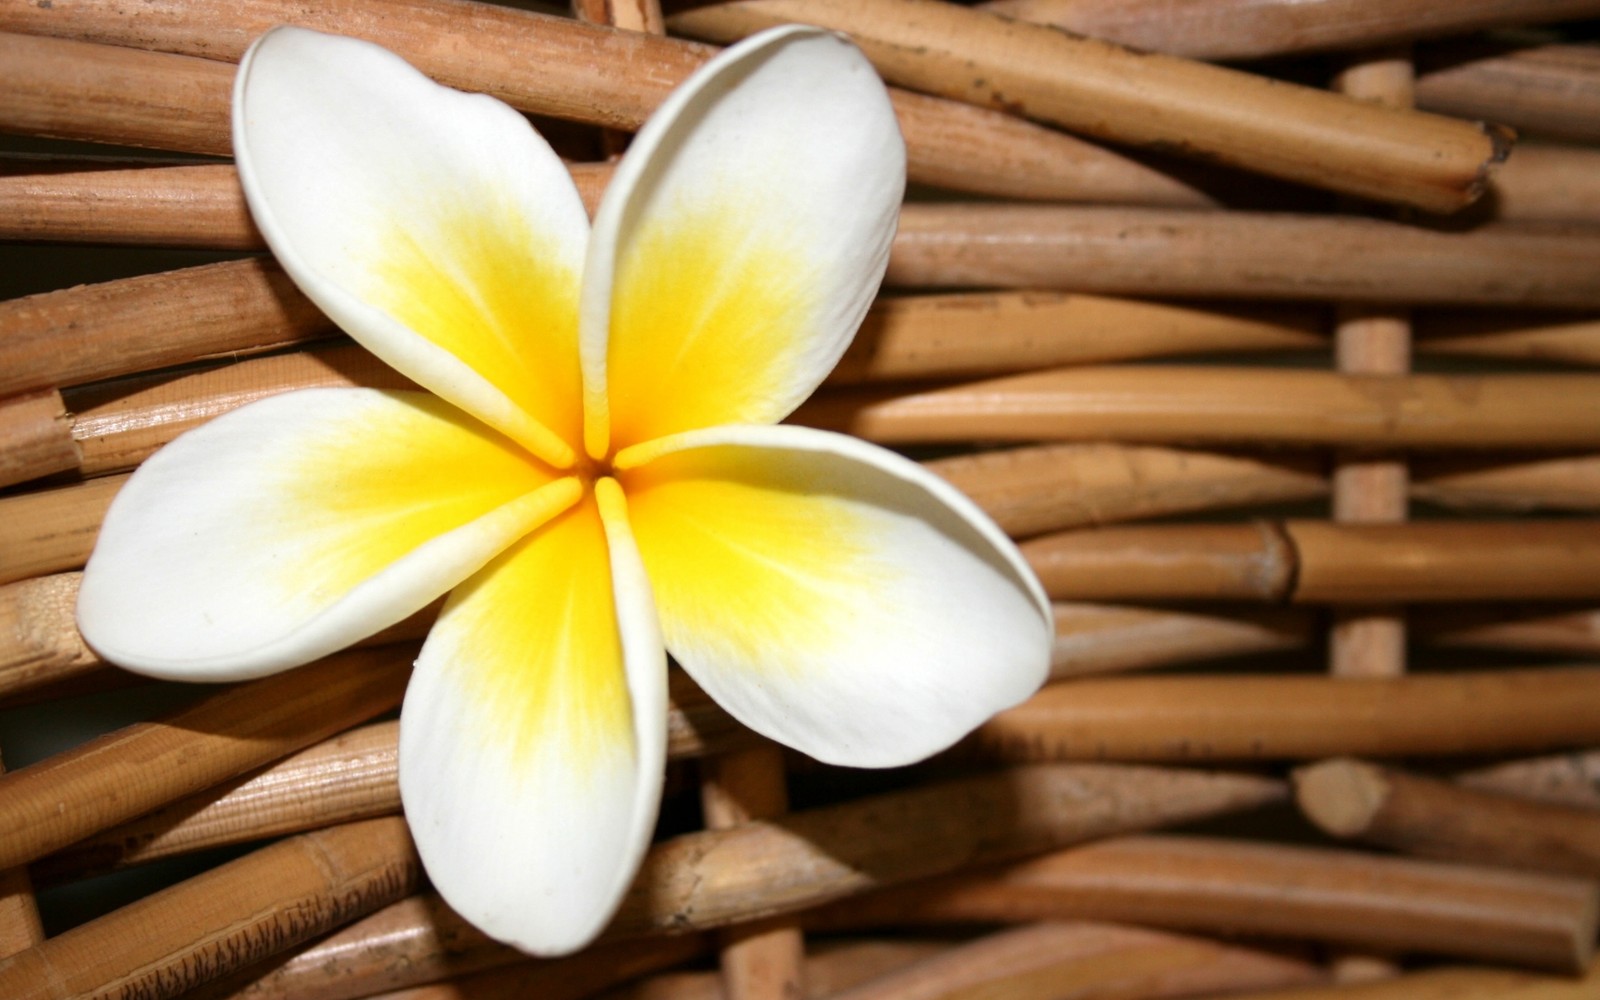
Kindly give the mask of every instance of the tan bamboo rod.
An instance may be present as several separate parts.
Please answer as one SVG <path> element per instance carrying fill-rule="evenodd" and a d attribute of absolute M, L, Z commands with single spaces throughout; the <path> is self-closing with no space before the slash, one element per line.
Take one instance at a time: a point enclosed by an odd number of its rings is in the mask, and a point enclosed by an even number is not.
<path fill-rule="evenodd" d="M 1487 605 L 1475 614 L 1458 607 L 1444 606 L 1417 608 L 1414 613 L 1415 627 L 1422 641 L 1446 647 L 1502 650 L 1520 652 L 1547 652 L 1589 657 L 1600 653 L 1600 608 L 1558 608 L 1552 611 L 1548 605 Z"/>
<path fill-rule="evenodd" d="M 1600 224 L 1600 148 L 1520 142 L 1516 154 L 1494 175 L 1488 200 L 1493 218 L 1505 221 Z"/>
<path fill-rule="evenodd" d="M 789 919 L 724 928 L 717 937 L 724 992 L 730 1000 L 787 1000 L 805 994 L 804 969 L 805 939 L 798 924 Z M 778 745 L 769 744 L 706 758 L 701 765 L 700 799 L 707 830 L 731 829 L 752 821 L 776 819 L 789 811 L 784 754 Z"/>
<path fill-rule="evenodd" d="M 1592 448 L 1600 444 L 1600 382 L 1590 375 L 1356 376 L 1306 370 L 1211 366 L 1206 367 L 1106 366 L 1031 373 L 894 396 L 888 391 L 827 394 L 814 397 L 791 418 L 796 422 L 845 431 L 880 443 L 903 444 L 973 440 L 1007 442 L 1119 440 L 1126 443 L 1257 444 L 1423 449 Z"/>
<path fill-rule="evenodd" d="M 787 21 L 814 24 L 849 34 L 890 82 L 932 94 L 1006 110 L 1101 139 L 1174 152 L 1353 195 L 1444 212 L 1463 207 L 1481 194 L 1491 166 L 1504 158 L 1512 137 L 1509 132 L 1436 116 L 1366 106 L 1329 93 L 1179 58 L 1144 53 L 976 10 L 924 0 L 735 0 L 686 10 L 668 20 L 674 30 L 723 43 Z"/>
<path fill-rule="evenodd" d="M 1472 315 L 1448 311 L 1434 314 L 1421 314 L 1416 347 L 1422 353 L 1471 357 L 1483 359 L 1600 366 L 1600 320 L 1591 315 L 1538 318 L 1516 314 L 1503 316 L 1481 311 Z"/>
<path fill-rule="evenodd" d="M 1600 454 L 1579 455 L 1519 460 L 1473 461 L 1461 458 L 1443 458 L 1419 461 L 1417 481 L 1412 488 L 1413 497 L 1446 507 L 1462 509 L 1496 509 L 1525 512 L 1537 510 L 1600 511 Z"/>
<path fill-rule="evenodd" d="M 1291 543 L 1279 526 L 1266 522 L 1235 524 L 1175 524 L 1078 530 L 1042 536 L 1023 543 L 1020 549 L 1048 594 L 1057 601 L 1159 601 L 1188 600 L 1282 602 L 1292 595 L 1298 563 Z"/>
<path fill-rule="evenodd" d="M 1065 996 L 1162 998 L 1217 995 L 1325 982 L 1326 972 L 1307 962 L 1260 951 L 1142 928 L 1080 922 L 1043 922 L 987 934 L 926 960 L 834 995 L 833 1000 L 945 1000 L 952 997 L 977 996 L 1008 1000 L 1051 1000 Z"/>
<path fill-rule="evenodd" d="M 1488 225 L 1465 232 L 1447 232 L 1374 219 L 1288 213 L 1183 211 L 1166 209 L 952 203 L 908 205 L 903 211 L 885 283 L 893 287 L 1013 287 L 1109 294 L 1425 304 L 1452 303 L 1590 308 L 1600 305 L 1600 231 L 1596 227 Z"/>
<path fill-rule="evenodd" d="M 0 778 L 0 869 L 32 860 L 84 837 L 283 756 L 399 705 L 415 646 L 344 652 L 305 668 L 228 688 L 160 721 L 136 723 Z"/>
<path fill-rule="evenodd" d="M 820 1000 L 946 951 L 951 945 L 937 941 L 865 938 L 856 937 L 835 942 L 826 942 L 810 951 L 806 959 L 804 975 L 808 1000 Z M 650 976 L 599 995 L 599 1000 L 725 1000 L 718 973 L 678 970 Z"/>
<path fill-rule="evenodd" d="M 1314 51 L 1363 49 L 1396 42 L 1461 34 L 1488 28 L 1516 27 L 1596 16 L 1600 7 L 1594 0 L 1404 0 L 1190 0 L 1176 4 L 1166 0 L 990 0 L 980 6 L 994 12 L 1146 50 L 1209 60 L 1239 60 Z"/>
<path fill-rule="evenodd" d="M 62 395 L 54 389 L 45 389 L 0 400 L 0 487 L 75 468 L 81 463 L 81 453 L 71 434 L 71 419 Z"/>
<path fill-rule="evenodd" d="M 0 961 L 34 946 L 45 938 L 28 870 L 20 866 L 0 870 Z M 0 774 L 4 774 L 4 764 L 0 761 Z"/>
<path fill-rule="evenodd" d="M 172 997 L 286 949 L 411 893 L 420 879 L 420 866 L 402 818 L 385 818 L 318 831 L 278 843 L 149 896 L 0 963 L 0 995 L 17 1000 L 58 1000 L 86 996 Z"/>
<path fill-rule="evenodd" d="M 208 359 L 258 353 L 332 334 L 335 328 L 296 288 L 275 264 L 263 258 L 225 262 L 92 284 L 0 302 L 0 395 L 36 388 L 65 386 Z"/>
<path fill-rule="evenodd" d="M 15 4 L 0 10 L 0 30 L 54 36 L 237 62 L 251 40 L 277 24 L 291 24 L 368 39 L 394 51 L 440 82 L 465 90 L 487 92 L 524 111 L 630 131 L 638 127 L 667 94 L 715 51 L 712 47 L 637 33 L 622 33 L 569 19 L 460 0 L 408 0 L 400 4 L 368 0 L 340 0 L 309 6 L 285 0 L 213 0 L 145 5 L 136 15 L 95 3 L 64 0 L 46 9 Z M 932 185 L 1007 197 L 1110 200 L 1185 205 L 1210 204 L 1210 199 L 1185 183 L 1085 141 L 997 112 L 898 90 L 891 95 L 908 145 L 908 170 L 913 180 Z M 225 88 L 200 100 L 206 106 L 228 99 Z M 214 145 L 227 143 L 225 127 L 209 141 Z"/>
<path fill-rule="evenodd" d="M 1587 750 L 1513 760 L 1456 774 L 1454 780 L 1463 788 L 1600 813 L 1600 750 Z"/>
<path fill-rule="evenodd" d="M 126 480 L 126 476 L 108 476 L 67 487 L 0 498 L 0 584 L 82 567 L 92 549 L 100 524 L 111 501 Z"/>
<path fill-rule="evenodd" d="M 1260 935 L 1278 939 L 1300 939 L 1393 952 L 1418 952 L 1576 972 L 1592 959 L 1599 891 L 1591 880 L 1361 853 L 1194 836 L 1146 835 L 1105 840 L 1005 866 L 996 872 L 941 879 L 857 900 L 818 915 L 818 925 L 856 927 L 885 923 L 1007 922 L 1072 919 L 1112 920 L 1193 932 Z M 1351 685 L 1367 682 L 1349 679 L 1329 682 Z"/>
<path fill-rule="evenodd" d="M 1478 48 L 1445 46 L 1423 51 L 1417 84 L 1418 106 L 1449 114 L 1488 118 L 1539 136 L 1590 143 L 1600 140 L 1600 46 L 1547 44 L 1522 48 L 1488 45 Z"/>
<path fill-rule="evenodd" d="M 90 161 L 11 160 L 0 164 L 0 239 L 58 241 L 236 250 L 263 249 L 263 241 L 251 221 L 232 164 L 173 164 L 141 165 L 128 161 L 97 163 Z"/>
<path fill-rule="evenodd" d="M 1313 634 L 1321 632 L 1313 615 L 1299 609 L 1235 610 L 1202 612 L 1078 602 L 1057 602 L 1053 608 L 1056 635 L 1052 651 L 1051 677 L 1058 680 L 1096 674 L 1115 673 L 1311 647 Z"/>
<path fill-rule="evenodd" d="M 1392 757 L 1534 752 L 1600 744 L 1600 668 L 1576 666 L 1408 675 L 1396 678 L 1340 678 L 1291 674 L 1085 678 L 1049 685 L 1023 705 L 1001 713 L 975 731 L 974 740 L 983 753 L 1011 760 L 1086 759 L 1177 761 L 1312 759 L 1334 756 Z"/>
<path fill-rule="evenodd" d="M 1479 966 L 1432 968 L 1409 972 L 1384 981 L 1264 991 L 1250 994 L 1250 1000 L 1415 1000 L 1426 997 L 1460 1000 L 1590 1000 L 1600 989 L 1600 964 L 1591 963 L 1578 979 L 1570 975 L 1556 976 Z"/>
<path fill-rule="evenodd" d="M 561 959 L 517 963 L 452 979 L 382 994 L 373 1000 L 523 1000 L 534 996 L 542 1000 L 583 1000 L 613 986 L 647 974 L 667 969 L 702 956 L 708 949 L 704 938 L 696 934 L 650 940 L 601 944 Z"/>
<path fill-rule="evenodd" d="M 1301 812 L 1319 828 L 1332 836 L 1375 844 L 1412 855 L 1527 870 L 1600 878 L 1600 815 L 1590 810 L 1540 803 L 1461 787 L 1449 782 L 1349 758 L 1335 758 L 1301 768 L 1294 773 L 1296 799 Z"/>
<path fill-rule="evenodd" d="M 103 668 L 103 660 L 85 645 L 76 627 L 75 610 L 80 574 L 70 572 L 0 586 L 0 703 L 18 693 L 90 674 Z"/>

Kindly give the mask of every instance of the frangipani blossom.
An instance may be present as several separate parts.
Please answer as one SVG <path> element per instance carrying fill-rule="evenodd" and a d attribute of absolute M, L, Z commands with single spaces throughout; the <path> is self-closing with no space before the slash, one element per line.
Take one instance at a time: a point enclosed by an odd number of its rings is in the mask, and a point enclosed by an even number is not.
<path fill-rule="evenodd" d="M 637 137 L 590 227 L 567 170 L 519 114 L 490 98 L 438 87 L 391 54 L 365 43 L 285 27 L 260 38 L 238 71 L 233 139 L 241 178 L 258 226 L 294 281 L 350 335 L 429 392 L 317 389 L 270 398 L 223 416 L 175 441 L 138 470 L 112 506 L 83 582 L 78 615 L 85 638 L 110 660 L 165 679 L 238 680 L 289 668 L 332 652 L 450 595 L 419 656 L 401 714 L 400 779 L 405 810 L 430 878 L 451 905 L 492 936 L 537 953 L 579 948 L 602 929 L 632 879 L 653 830 L 665 754 L 666 650 L 741 723 L 828 763 L 901 765 L 942 749 L 1043 682 L 1050 639 L 1049 605 L 1013 546 L 967 499 L 910 461 L 849 437 L 776 424 L 817 387 L 847 345 L 881 279 L 904 182 L 904 151 L 887 97 L 871 66 L 842 39 L 810 29 L 778 29 L 723 52 L 673 94 Z"/>

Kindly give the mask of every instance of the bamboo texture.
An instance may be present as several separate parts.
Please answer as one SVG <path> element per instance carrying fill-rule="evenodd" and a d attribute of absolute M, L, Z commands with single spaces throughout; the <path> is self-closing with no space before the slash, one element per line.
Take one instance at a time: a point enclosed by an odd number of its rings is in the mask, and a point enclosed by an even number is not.
<path fill-rule="evenodd" d="M 1600 48 L 1592 45 L 1547 45 L 1523 47 L 1486 46 L 1476 51 L 1442 48 L 1421 66 L 1416 95 L 1419 105 L 1447 113 L 1492 119 L 1539 136 L 1590 143 L 1600 140 Z"/>

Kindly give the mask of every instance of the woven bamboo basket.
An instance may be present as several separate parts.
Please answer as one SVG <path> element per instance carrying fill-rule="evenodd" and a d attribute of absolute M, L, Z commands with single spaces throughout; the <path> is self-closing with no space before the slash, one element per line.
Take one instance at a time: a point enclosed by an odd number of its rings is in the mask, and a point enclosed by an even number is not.
<path fill-rule="evenodd" d="M 0 989 L 0 997 L 479 998 L 1119 997 L 1594 997 L 1600 885 L 1600 283 L 1600 60 L 1594 0 L 1184 0 L 743 0 L 659 11 L 648 1 L 584 0 L 575 14 L 456 0 L 155 0 L 0 0 L 0 629 Z M 243 48 L 271 24 L 294 23 L 376 40 L 452 87 L 489 92 L 534 117 L 567 159 L 592 209 L 630 132 L 717 46 L 791 20 L 849 33 L 892 86 L 913 180 L 881 296 L 827 385 L 791 419 L 900 448 L 964 491 L 1016 540 L 1055 605 L 1052 682 L 932 762 L 877 774 L 828 768 L 761 741 L 673 673 L 667 794 L 656 842 L 609 932 L 576 956 L 538 961 L 488 940 L 430 892 L 399 809 L 394 712 L 434 608 L 344 653 L 277 677 L 214 689 L 155 683 L 106 666 L 76 633 L 77 581 L 109 502 L 138 463 L 181 432 L 254 399 L 305 386 L 403 384 L 305 301 L 262 248 L 229 159 L 229 88 Z"/>

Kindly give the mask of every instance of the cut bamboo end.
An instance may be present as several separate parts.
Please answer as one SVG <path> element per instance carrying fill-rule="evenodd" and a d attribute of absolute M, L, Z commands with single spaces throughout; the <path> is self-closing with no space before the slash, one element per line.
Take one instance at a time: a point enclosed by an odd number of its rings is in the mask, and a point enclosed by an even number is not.
<path fill-rule="evenodd" d="M 61 394 L 51 389 L 0 400 L 0 487 L 75 468 L 82 461 L 79 449 L 71 434 L 71 421 Z"/>
<path fill-rule="evenodd" d="M 1345 838 L 1357 836 L 1367 829 L 1382 806 L 1390 791 L 1381 769 L 1351 759 L 1335 759 L 1304 767 L 1294 772 L 1294 785 L 1297 801 L 1301 809 L 1318 827 L 1335 836 Z"/>
<path fill-rule="evenodd" d="M 1375 199 L 1448 213 L 1470 203 L 1481 193 L 1491 167 L 1505 158 L 1510 136 L 1448 118 L 1367 106 L 1332 94 L 1168 56 L 1143 53 L 966 8 L 917 0 L 880 0 L 867 4 L 828 0 L 740 0 L 686 11 L 669 19 L 673 29 L 724 43 L 787 22 L 809 23 L 849 34 L 889 81 L 928 93 L 1007 110 L 1102 139 L 1172 150 L 1290 180 Z"/>

